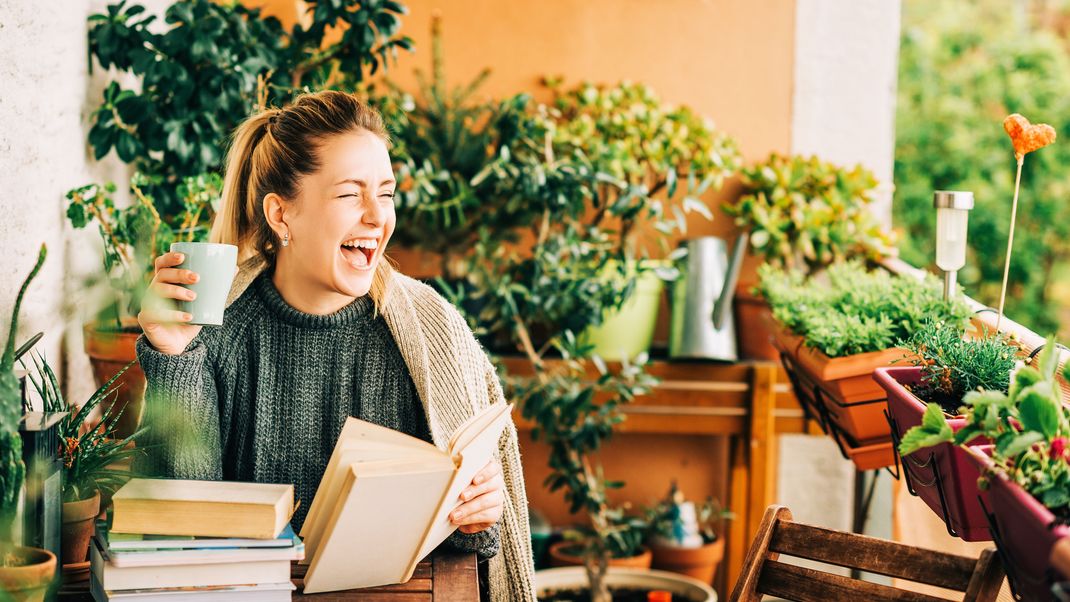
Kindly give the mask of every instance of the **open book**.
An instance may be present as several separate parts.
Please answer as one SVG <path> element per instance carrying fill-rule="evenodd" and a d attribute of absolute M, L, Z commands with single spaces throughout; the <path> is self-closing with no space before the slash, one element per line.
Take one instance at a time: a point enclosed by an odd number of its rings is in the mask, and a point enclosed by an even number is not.
<path fill-rule="evenodd" d="M 512 405 L 495 404 L 472 416 L 451 436 L 446 452 L 420 439 L 354 418 L 347 419 L 301 531 L 306 550 L 305 563 L 310 565 L 305 577 L 304 593 L 313 593 L 400 583 L 410 580 L 417 563 L 447 538 L 456 528 L 447 517 L 459 504 L 459 495 L 493 456 L 503 431 L 509 423 Z"/>

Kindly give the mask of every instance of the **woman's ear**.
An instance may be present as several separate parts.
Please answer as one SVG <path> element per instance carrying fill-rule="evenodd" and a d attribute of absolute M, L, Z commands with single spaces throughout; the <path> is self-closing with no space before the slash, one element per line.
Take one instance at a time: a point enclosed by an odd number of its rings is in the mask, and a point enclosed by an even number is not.
<path fill-rule="evenodd" d="M 264 196 L 263 205 L 263 209 L 265 218 L 269 226 L 276 234 L 281 239 L 290 233 L 290 229 L 286 221 L 286 217 L 287 203 L 282 197 L 275 193 L 270 193 Z"/>

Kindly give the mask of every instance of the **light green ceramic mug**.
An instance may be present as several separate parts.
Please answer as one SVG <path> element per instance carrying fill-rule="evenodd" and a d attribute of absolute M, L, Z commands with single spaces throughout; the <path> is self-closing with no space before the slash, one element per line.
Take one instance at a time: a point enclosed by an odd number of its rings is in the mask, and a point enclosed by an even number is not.
<path fill-rule="evenodd" d="M 191 301 L 180 301 L 178 306 L 181 310 L 191 314 L 193 319 L 188 323 L 202 325 L 222 325 L 225 305 L 237 268 L 237 247 L 233 245 L 195 242 L 177 242 L 171 244 L 170 251 L 184 254 L 184 261 L 176 268 L 191 270 L 199 275 L 199 279 L 196 283 L 183 285 L 196 292 L 196 298 Z"/>

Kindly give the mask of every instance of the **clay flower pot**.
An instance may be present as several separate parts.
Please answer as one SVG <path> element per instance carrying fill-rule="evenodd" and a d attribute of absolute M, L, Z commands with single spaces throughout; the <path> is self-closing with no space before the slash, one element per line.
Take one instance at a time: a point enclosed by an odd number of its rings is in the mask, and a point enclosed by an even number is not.
<path fill-rule="evenodd" d="M 758 359 L 775 361 L 779 359 L 779 352 L 773 342 L 775 327 L 770 308 L 764 299 L 750 292 L 754 285 L 739 285 L 734 299 L 735 303 L 737 344 L 741 358 L 748 359 Z"/>
<path fill-rule="evenodd" d="M 571 541 L 560 541 L 550 546 L 549 550 L 550 560 L 550 566 L 555 567 L 584 566 L 583 557 L 575 553 L 577 544 Z M 645 549 L 639 555 L 621 558 L 610 558 L 608 565 L 612 567 L 621 567 L 649 569 L 652 561 L 652 553 L 649 549 Z"/>
<path fill-rule="evenodd" d="M 98 329 L 94 324 L 90 323 L 83 326 L 84 348 L 90 358 L 97 386 L 103 385 L 128 364 L 136 359 L 135 344 L 141 332 L 113 331 Z M 133 364 L 114 385 L 117 389 L 113 403 L 110 396 L 105 403 L 113 405 L 116 411 L 123 410 L 119 423 L 114 433 L 115 437 L 124 438 L 134 433 L 141 419 L 146 382 L 143 371 L 138 364 Z M 137 326 L 135 321 L 130 327 Z M 124 327 L 129 325 L 124 321 Z"/>
<path fill-rule="evenodd" d="M 1061 575 L 1051 564 L 1052 552 L 1059 540 L 1070 537 L 1070 527 L 1057 523 L 1054 514 L 1019 485 L 1007 479 L 1001 471 L 989 471 L 994 466 L 989 456 L 992 446 L 970 446 L 968 456 L 978 469 L 989 472 L 989 488 L 985 501 L 988 511 L 992 514 L 996 531 L 993 536 L 1001 553 L 1009 580 L 1016 593 L 1024 600 L 1050 600 L 1054 582 L 1066 581 L 1070 575 Z"/>
<path fill-rule="evenodd" d="M 19 602 L 43 602 L 56 573 L 56 558 L 50 551 L 38 548 L 22 547 L 0 547 L 0 558 L 14 559 L 13 567 L 0 564 L 0 591 L 7 596 L 3 598 Z"/>
<path fill-rule="evenodd" d="M 947 524 L 949 530 L 966 541 L 988 541 L 992 539 L 984 512 L 978 500 L 977 481 L 980 475 L 977 467 L 966 451 L 949 443 L 942 443 L 902 458 L 902 466 L 916 494 Z M 900 439 L 911 428 L 920 424 L 927 405 L 907 388 L 921 383 L 921 368 L 914 367 L 878 368 L 873 377 L 887 393 L 889 413 L 896 423 L 897 435 Z M 966 418 L 959 417 L 946 420 L 953 432 L 957 432 L 966 426 Z M 939 473 L 939 488 L 936 480 Z"/>
<path fill-rule="evenodd" d="M 85 562 L 87 556 L 89 541 L 94 531 L 94 520 L 99 513 L 100 505 L 100 493 L 96 492 L 93 496 L 84 500 L 73 502 L 64 502 L 62 509 L 62 531 L 61 552 L 63 565 L 67 565 Z"/>
<path fill-rule="evenodd" d="M 718 565 L 723 558 L 724 552 L 724 539 L 720 538 L 715 541 L 696 548 L 684 548 L 659 545 L 655 543 L 651 545 L 653 568 L 673 572 L 691 577 L 707 584 L 711 584 Z"/>

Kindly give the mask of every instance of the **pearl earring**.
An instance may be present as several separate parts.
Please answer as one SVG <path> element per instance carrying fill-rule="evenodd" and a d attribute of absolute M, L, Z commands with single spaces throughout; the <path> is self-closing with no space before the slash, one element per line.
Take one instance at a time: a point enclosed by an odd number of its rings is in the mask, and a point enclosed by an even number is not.
<path fill-rule="evenodd" d="M 286 248 L 289 244 L 289 236 L 288 232 L 286 233 L 285 233 L 283 238 L 282 241 L 282 246 Z"/>

